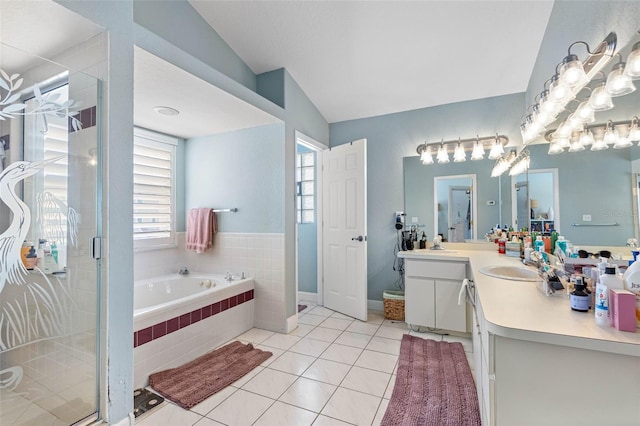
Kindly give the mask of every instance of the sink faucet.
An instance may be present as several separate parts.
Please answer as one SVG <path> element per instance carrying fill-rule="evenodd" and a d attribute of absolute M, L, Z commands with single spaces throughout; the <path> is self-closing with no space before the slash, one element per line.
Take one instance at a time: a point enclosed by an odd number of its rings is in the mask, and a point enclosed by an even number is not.
<path fill-rule="evenodd" d="M 228 282 L 229 282 L 233 281 L 233 277 L 231 273 L 229 272 L 228 271 L 225 275 L 224 279 Z"/>
<path fill-rule="evenodd" d="M 439 235 L 433 238 L 433 244 L 430 249 L 433 250 L 444 250 L 444 248 L 441 243 L 442 243 L 442 237 Z"/>
<path fill-rule="evenodd" d="M 188 275 L 189 273 L 188 267 L 184 266 L 183 267 L 182 266 L 178 272 L 179 275 Z"/>

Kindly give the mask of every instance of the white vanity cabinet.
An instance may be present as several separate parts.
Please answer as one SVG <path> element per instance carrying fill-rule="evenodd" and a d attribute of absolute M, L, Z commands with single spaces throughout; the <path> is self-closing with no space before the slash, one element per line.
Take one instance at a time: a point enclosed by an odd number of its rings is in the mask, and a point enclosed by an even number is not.
<path fill-rule="evenodd" d="M 467 262 L 439 260 L 406 259 L 405 268 L 405 320 L 409 325 L 430 327 L 459 332 L 467 332 L 466 299 L 464 299 L 462 304 L 458 306 L 458 297 L 461 288 L 462 282 L 467 276 Z"/>

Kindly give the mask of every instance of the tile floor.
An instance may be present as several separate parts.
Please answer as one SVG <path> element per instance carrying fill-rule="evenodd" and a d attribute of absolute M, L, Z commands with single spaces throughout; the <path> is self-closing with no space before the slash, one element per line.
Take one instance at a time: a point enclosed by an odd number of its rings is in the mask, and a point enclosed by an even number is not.
<path fill-rule="evenodd" d="M 202 426 L 225 425 L 231 426 L 260 425 L 266 426 L 379 425 L 392 393 L 402 335 L 406 333 L 435 340 L 458 341 L 463 344 L 472 368 L 472 339 L 409 331 L 406 324 L 385 320 L 381 312 L 370 312 L 366 323 L 351 318 L 320 306 L 308 306 L 299 316 L 299 327 L 288 335 L 280 334 L 254 328 L 235 339 L 272 352 L 273 356 L 241 379 L 189 410 L 185 410 L 167 401 L 161 406 L 139 418 L 135 424 L 142 426 L 162 426 L 193 425 Z"/>

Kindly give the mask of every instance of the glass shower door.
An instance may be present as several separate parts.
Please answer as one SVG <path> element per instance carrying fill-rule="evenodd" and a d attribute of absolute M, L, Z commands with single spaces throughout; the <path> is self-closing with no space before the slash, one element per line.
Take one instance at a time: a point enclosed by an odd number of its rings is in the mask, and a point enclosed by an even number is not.
<path fill-rule="evenodd" d="M 99 401 L 99 261 L 91 256 L 92 239 L 99 233 L 99 203 L 99 80 L 81 73 L 74 73 L 41 59 L 29 62 L 30 68 L 10 70 L 11 54 L 25 55 L 6 46 L 1 46 L 3 54 L 0 64 L 0 202 L 0 425 L 67 425 L 97 416 Z"/>

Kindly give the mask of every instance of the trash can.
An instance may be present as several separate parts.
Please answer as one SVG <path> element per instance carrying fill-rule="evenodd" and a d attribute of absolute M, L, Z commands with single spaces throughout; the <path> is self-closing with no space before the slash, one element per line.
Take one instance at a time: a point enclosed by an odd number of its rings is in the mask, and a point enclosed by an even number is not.
<path fill-rule="evenodd" d="M 398 321 L 405 321 L 405 302 L 404 291 L 385 290 L 383 294 L 384 315 L 386 319 Z"/>

